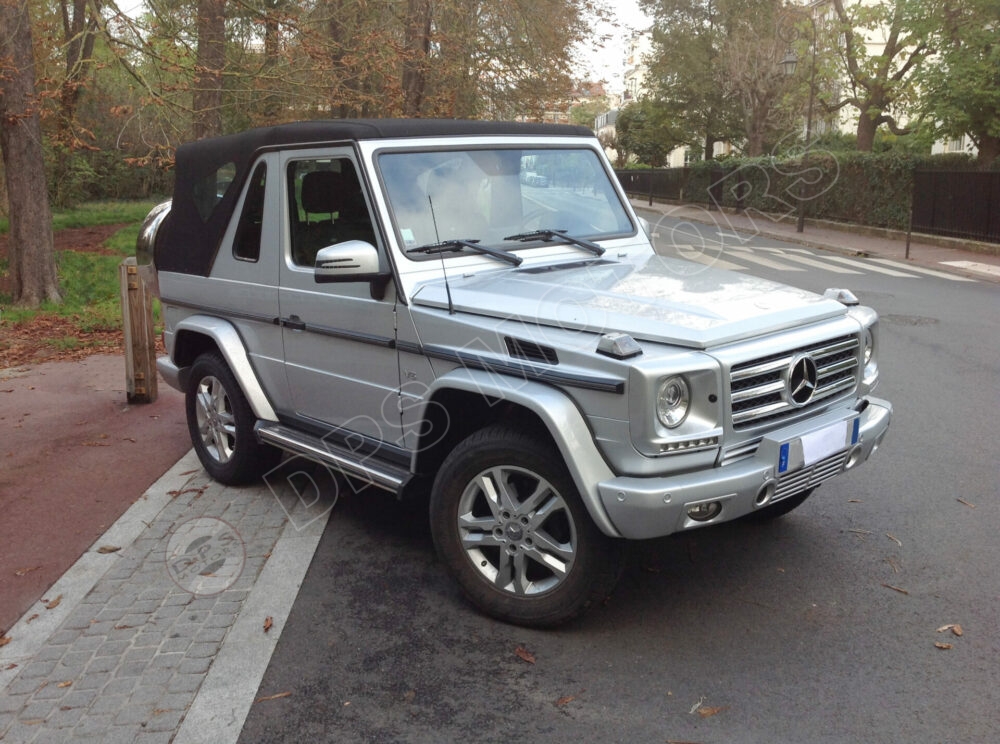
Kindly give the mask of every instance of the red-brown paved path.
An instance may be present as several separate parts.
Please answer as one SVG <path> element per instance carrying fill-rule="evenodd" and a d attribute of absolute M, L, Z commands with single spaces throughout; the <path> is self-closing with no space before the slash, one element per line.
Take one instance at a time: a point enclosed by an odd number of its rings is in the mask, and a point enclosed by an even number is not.
<path fill-rule="evenodd" d="M 161 382 L 157 402 L 145 405 L 129 405 L 125 393 L 125 363 L 122 355 L 98 355 L 80 361 L 48 363 L 0 371 L 0 636 L 25 612 L 136 499 L 190 448 L 184 413 L 183 396 Z"/>

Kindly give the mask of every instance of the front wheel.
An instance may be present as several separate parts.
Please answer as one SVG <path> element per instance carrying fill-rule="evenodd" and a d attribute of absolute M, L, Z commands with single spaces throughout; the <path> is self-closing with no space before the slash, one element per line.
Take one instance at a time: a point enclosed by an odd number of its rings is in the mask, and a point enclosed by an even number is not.
<path fill-rule="evenodd" d="M 281 454 L 279 450 L 259 442 L 254 431 L 256 418 L 235 377 L 222 357 L 216 353 L 205 353 L 198 357 L 192 366 L 186 397 L 186 411 L 189 430 L 194 448 L 202 464 L 213 479 L 228 485 L 244 484 L 259 477 L 278 464 Z"/>
<path fill-rule="evenodd" d="M 487 614 L 504 621 L 526 626 L 551 627 L 569 620 L 610 595 L 621 573 L 624 553 L 622 543 L 601 533 L 587 512 L 557 450 L 546 441 L 498 425 L 477 432 L 458 445 L 445 460 L 434 483 L 430 507 L 431 530 L 438 553 L 474 605 Z"/>

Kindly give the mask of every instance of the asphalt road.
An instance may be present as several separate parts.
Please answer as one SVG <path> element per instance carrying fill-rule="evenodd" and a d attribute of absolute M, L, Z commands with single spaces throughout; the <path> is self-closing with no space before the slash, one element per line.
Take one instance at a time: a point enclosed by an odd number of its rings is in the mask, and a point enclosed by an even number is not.
<path fill-rule="evenodd" d="M 239 741 L 436 742 L 811 742 L 990 742 L 1000 740 L 1000 544 L 1000 470 L 997 463 L 996 412 L 1000 397 L 1000 285 L 959 281 L 860 258 L 861 267 L 820 253 L 761 239 L 743 247 L 732 243 L 716 258 L 745 266 L 752 273 L 815 290 L 846 285 L 881 313 L 881 383 L 877 394 L 894 402 L 895 416 L 888 439 L 872 462 L 821 487 L 801 508 L 769 525 L 726 525 L 634 545 L 623 581 L 610 601 L 570 627 L 543 632 L 503 625 L 483 617 L 465 603 L 436 560 L 424 520 L 379 493 L 347 496 L 337 505 L 260 688 L 260 697 L 291 694 L 255 703 Z M 684 227 L 660 224 L 660 252 L 670 253 L 669 236 L 685 246 Z M 714 252 L 713 236 L 699 229 L 702 249 Z"/>

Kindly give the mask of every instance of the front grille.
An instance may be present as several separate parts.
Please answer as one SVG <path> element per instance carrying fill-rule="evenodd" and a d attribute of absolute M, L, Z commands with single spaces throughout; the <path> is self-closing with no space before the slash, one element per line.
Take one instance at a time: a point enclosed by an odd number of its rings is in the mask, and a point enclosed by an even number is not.
<path fill-rule="evenodd" d="M 779 500 L 817 486 L 839 474 L 842 470 L 848 454 L 846 450 L 819 461 L 811 466 L 790 474 L 780 479 L 771 500 L 772 503 Z"/>
<path fill-rule="evenodd" d="M 733 428 L 738 431 L 777 421 L 787 416 L 810 408 L 836 395 L 854 390 L 858 384 L 859 364 L 858 360 L 859 340 L 855 335 L 837 338 L 733 365 L 730 375 L 730 394 Z M 816 390 L 808 404 L 799 408 L 787 400 L 785 393 L 787 372 L 792 362 L 801 355 L 809 355 L 816 364 L 818 375 Z"/>

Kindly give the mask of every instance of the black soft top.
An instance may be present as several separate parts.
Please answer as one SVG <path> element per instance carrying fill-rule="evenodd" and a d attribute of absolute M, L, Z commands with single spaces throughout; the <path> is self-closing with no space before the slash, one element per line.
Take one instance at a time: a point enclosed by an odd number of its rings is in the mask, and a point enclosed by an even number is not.
<path fill-rule="evenodd" d="M 462 120 L 404 119 L 335 120 L 306 121 L 253 129 L 237 134 L 205 139 L 180 146 L 176 153 L 176 170 L 171 212 L 160 228 L 156 242 L 155 263 L 159 270 L 208 275 L 250 167 L 261 150 L 278 147 L 305 147 L 349 141 L 396 138 L 533 135 L 594 137 L 593 132 L 587 127 L 545 124 Z M 216 179 L 216 174 L 231 165 L 227 176 L 228 186 Z"/>

